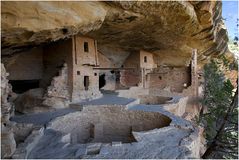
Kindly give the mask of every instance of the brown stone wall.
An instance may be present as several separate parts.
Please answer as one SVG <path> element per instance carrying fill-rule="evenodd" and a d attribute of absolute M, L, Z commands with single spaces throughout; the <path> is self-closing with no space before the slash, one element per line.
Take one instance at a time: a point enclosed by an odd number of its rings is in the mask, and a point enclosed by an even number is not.
<path fill-rule="evenodd" d="M 162 89 L 168 87 L 170 87 L 170 90 L 173 92 L 182 92 L 183 89 L 187 87 L 183 87 L 185 82 L 188 86 L 190 83 L 190 78 L 189 69 L 187 68 L 175 68 L 173 69 L 169 70 L 171 71 L 163 72 L 162 70 L 158 73 L 153 73 L 147 74 L 146 79 L 147 79 L 148 87 L 151 88 L 155 88 Z"/>
<path fill-rule="evenodd" d="M 42 55 L 42 48 L 38 47 L 40 48 L 34 48 L 24 52 L 19 53 L 10 58 L 7 58 L 4 62 L 6 69 L 9 73 L 10 74 L 8 78 L 10 80 L 26 80 L 41 79 L 42 77 L 43 72 Z"/>

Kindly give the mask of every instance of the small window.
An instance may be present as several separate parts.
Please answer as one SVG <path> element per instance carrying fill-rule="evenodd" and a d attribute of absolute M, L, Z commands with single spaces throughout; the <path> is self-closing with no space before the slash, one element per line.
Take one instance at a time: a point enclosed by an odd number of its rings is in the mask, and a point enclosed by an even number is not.
<path fill-rule="evenodd" d="M 161 80 L 162 80 L 162 77 L 161 76 L 157 77 Z"/>
<path fill-rule="evenodd" d="M 89 49 L 88 42 L 84 42 L 84 52 L 89 52 Z"/>
<path fill-rule="evenodd" d="M 144 62 L 147 63 L 147 56 L 144 56 Z"/>
<path fill-rule="evenodd" d="M 94 73 L 95 76 L 97 76 L 97 73 Z"/>
<path fill-rule="evenodd" d="M 77 75 L 80 75 L 80 71 L 77 71 Z"/>

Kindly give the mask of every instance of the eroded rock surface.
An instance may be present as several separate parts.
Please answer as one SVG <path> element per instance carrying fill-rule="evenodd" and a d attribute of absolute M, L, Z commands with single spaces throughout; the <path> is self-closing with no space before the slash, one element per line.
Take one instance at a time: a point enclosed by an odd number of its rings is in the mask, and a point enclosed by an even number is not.
<path fill-rule="evenodd" d="M 12 128 L 13 124 L 9 121 L 9 119 L 11 115 L 14 110 L 13 108 L 13 104 L 9 102 L 9 97 L 12 91 L 11 92 L 11 87 L 8 83 L 8 78 L 7 80 L 8 73 L 7 73 L 3 64 L 1 64 L 1 157 L 4 158 L 9 158 L 14 152 L 16 148 L 16 142 L 15 142 Z"/>
<path fill-rule="evenodd" d="M 15 110 L 21 113 L 31 113 L 47 111 L 49 108 L 45 106 L 42 105 L 43 100 L 44 90 L 43 88 L 38 88 L 34 89 L 31 89 L 19 95 L 15 101 L 14 102 L 15 106 Z"/>
<path fill-rule="evenodd" d="M 132 50 L 137 50 L 141 49 L 155 53 L 160 61 L 158 64 L 162 65 L 164 64 L 178 66 L 183 66 L 187 63 L 191 56 L 191 52 L 193 48 L 197 48 L 200 62 L 206 61 L 212 57 L 225 53 L 227 50 L 227 42 L 228 40 L 226 30 L 224 27 L 221 15 L 222 9 L 222 3 L 218 1 L 189 2 L 185 1 L 166 2 L 160 1 L 149 2 L 143 1 L 131 1 L 129 2 L 23 2 L 2 2 L 2 54 L 7 55 L 27 47 L 58 40 L 69 37 L 76 34 L 82 34 L 90 36 L 98 41 L 98 47 L 100 51 L 110 58 L 118 65 L 120 65 L 119 60 L 124 60 Z"/>

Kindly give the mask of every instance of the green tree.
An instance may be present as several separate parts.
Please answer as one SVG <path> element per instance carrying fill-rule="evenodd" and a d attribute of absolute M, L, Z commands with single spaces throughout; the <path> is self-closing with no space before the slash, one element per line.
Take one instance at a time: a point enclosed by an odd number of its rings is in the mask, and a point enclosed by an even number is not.
<path fill-rule="evenodd" d="M 237 90 L 235 94 L 233 91 L 233 87 L 230 81 L 224 78 L 223 69 L 229 69 L 228 65 L 229 65 L 225 59 L 221 59 L 220 61 L 212 61 L 204 66 L 204 80 L 205 78 L 204 87 L 204 95 L 202 103 L 204 107 L 204 112 L 201 112 L 200 119 L 201 123 L 205 126 L 206 137 L 208 148 L 202 158 L 238 158 L 238 99 L 237 101 L 238 94 Z"/>

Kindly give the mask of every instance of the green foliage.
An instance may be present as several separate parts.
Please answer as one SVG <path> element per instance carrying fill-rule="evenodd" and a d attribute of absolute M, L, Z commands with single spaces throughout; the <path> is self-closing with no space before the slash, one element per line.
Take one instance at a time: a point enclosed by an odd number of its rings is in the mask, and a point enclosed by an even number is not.
<path fill-rule="evenodd" d="M 216 141 L 217 147 L 217 151 L 216 158 L 234 158 L 239 154 L 234 151 L 238 149 L 237 145 L 234 145 L 235 141 L 235 137 L 238 137 L 237 127 L 238 119 L 237 120 L 238 110 L 238 106 L 237 106 L 230 110 L 233 99 L 233 86 L 230 81 L 225 79 L 223 74 L 222 69 L 228 68 L 230 64 L 225 57 L 221 57 L 221 61 L 212 61 L 208 64 L 204 66 L 204 76 L 205 80 L 204 87 L 204 97 L 202 101 L 202 105 L 206 108 L 207 112 L 200 116 L 200 122 L 205 126 L 206 136 L 207 141 L 209 146 Z M 223 126 L 224 127 L 221 131 L 220 128 Z M 228 116 L 230 118 L 224 118 Z M 224 142 L 221 144 L 219 143 Z"/>

